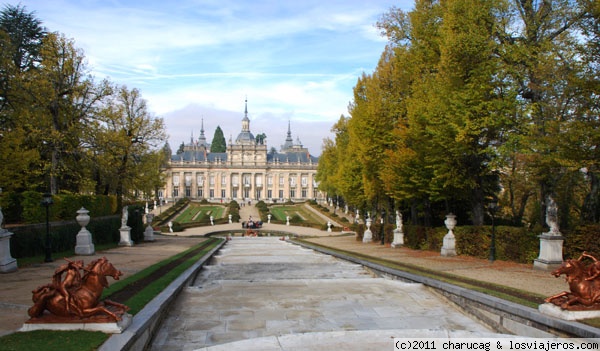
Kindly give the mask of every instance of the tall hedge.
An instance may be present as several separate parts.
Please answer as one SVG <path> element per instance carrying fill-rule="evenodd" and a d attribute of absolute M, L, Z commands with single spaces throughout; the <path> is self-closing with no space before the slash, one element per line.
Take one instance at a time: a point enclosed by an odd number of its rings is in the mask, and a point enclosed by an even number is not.
<path fill-rule="evenodd" d="M 65 220 L 71 220 L 76 216 L 76 212 L 83 207 L 90 211 L 90 213 L 97 217 L 111 215 L 117 213 L 115 196 L 95 195 L 67 194 L 58 194 L 52 196 L 53 204 L 48 208 L 50 221 Z M 19 193 L 3 193 L 0 197 L 0 205 L 4 214 L 6 223 L 25 223 L 29 224 L 45 222 L 46 214 L 46 208 L 41 205 L 43 194 L 35 191 L 26 191 Z"/>

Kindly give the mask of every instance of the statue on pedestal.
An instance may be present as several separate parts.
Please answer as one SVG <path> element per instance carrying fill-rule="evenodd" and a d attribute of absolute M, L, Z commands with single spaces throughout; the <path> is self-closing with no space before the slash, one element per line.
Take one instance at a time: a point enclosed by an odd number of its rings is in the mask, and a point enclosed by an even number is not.
<path fill-rule="evenodd" d="M 108 286 L 107 275 L 118 281 L 122 274 L 104 257 L 93 261 L 84 268 L 83 261 L 73 261 L 67 260 L 67 264 L 62 265 L 55 271 L 51 283 L 39 287 L 32 291 L 34 304 L 27 312 L 32 319 L 41 318 L 49 321 L 78 321 L 83 319 L 98 318 L 107 317 L 112 321 L 120 321 L 121 317 L 129 308 L 122 304 L 108 300 L 100 301 L 103 289 Z M 50 315 L 44 315 L 45 310 L 50 311 Z"/>

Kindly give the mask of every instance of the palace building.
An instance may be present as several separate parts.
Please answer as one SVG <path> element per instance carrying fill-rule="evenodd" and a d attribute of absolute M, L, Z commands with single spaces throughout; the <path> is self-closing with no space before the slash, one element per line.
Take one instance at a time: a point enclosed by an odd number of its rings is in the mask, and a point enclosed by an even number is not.
<path fill-rule="evenodd" d="M 172 201 L 185 197 L 195 200 L 203 200 L 228 202 L 232 200 L 241 201 L 262 200 L 268 202 L 303 201 L 311 199 L 321 200 L 325 197 L 319 190 L 315 177 L 317 171 L 318 157 L 311 156 L 307 148 L 303 147 L 299 140 L 293 141 L 289 122 L 287 136 L 279 152 L 267 148 L 264 134 L 255 137 L 250 130 L 250 121 L 246 102 L 244 116 L 242 120 L 241 131 L 235 140 L 230 139 L 224 152 L 220 153 L 210 152 L 210 146 L 205 139 L 203 121 L 199 138 L 184 145 L 183 151 L 172 156 L 166 170 L 166 183 L 161 192 L 163 198 Z"/>

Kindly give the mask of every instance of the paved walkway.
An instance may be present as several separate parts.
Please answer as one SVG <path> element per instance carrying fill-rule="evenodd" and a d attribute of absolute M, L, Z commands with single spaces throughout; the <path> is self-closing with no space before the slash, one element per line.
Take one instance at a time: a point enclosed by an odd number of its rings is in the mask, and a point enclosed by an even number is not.
<path fill-rule="evenodd" d="M 333 340 L 339 343 L 344 342 L 346 331 L 387 331 L 386 335 L 367 335 L 342 349 L 347 350 L 363 350 L 380 346 L 384 349 L 393 347 L 393 336 L 403 330 L 467 331 L 473 333 L 492 333 L 489 328 L 464 313 L 422 285 L 375 277 L 359 265 L 348 263 L 275 238 L 261 237 L 236 237 L 215 257 L 214 265 L 206 266 L 192 286 L 184 289 L 162 324 L 150 350 L 154 351 L 221 350 L 268 350 L 305 349 L 305 339 L 290 338 L 289 336 L 317 332 L 322 343 Z M 244 348 L 234 343 L 252 338 L 252 343 L 245 342 Z"/>
<path fill-rule="evenodd" d="M 568 288 L 564 280 L 552 277 L 549 272 L 534 270 L 532 264 L 518 264 L 498 261 L 491 263 L 489 261 L 460 256 L 456 257 L 441 257 L 439 253 L 415 251 L 405 248 L 394 249 L 374 243 L 364 244 L 355 240 L 353 236 L 330 236 L 339 234 L 309 228 L 271 224 L 265 223 L 261 232 L 277 235 L 283 231 L 298 235 L 314 237 L 312 241 L 339 248 L 354 251 L 373 256 L 415 264 L 434 269 L 449 271 L 455 274 L 506 285 L 547 296 L 560 292 Z M 155 242 L 138 244 L 132 247 L 120 247 L 102 252 L 92 256 L 78 256 L 73 259 L 83 259 L 85 263 L 104 255 L 118 268 L 124 272 L 125 277 L 188 248 L 203 239 L 196 237 L 210 232 L 240 230 L 241 223 L 234 223 L 190 229 L 171 235 L 158 235 Z M 0 328 L 0 336 L 19 329 L 24 321 L 28 319 L 26 311 L 31 305 L 31 291 L 41 285 L 49 283 L 55 269 L 64 262 L 56 256 L 53 263 L 42 263 L 19 269 L 15 272 L 0 275 Z M 243 221 L 251 215 L 258 219 L 258 213 L 254 206 L 243 206 L 240 212 Z M 233 242 L 242 238 L 236 237 Z"/>

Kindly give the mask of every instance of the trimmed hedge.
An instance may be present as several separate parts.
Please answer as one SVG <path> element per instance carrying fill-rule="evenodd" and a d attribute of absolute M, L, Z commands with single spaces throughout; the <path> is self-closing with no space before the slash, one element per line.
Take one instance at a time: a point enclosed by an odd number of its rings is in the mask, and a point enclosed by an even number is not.
<path fill-rule="evenodd" d="M 49 208 L 49 216 L 51 221 L 70 220 L 76 216 L 76 212 L 83 207 L 87 209 L 92 214 L 98 217 L 112 215 L 117 213 L 115 196 L 93 195 L 67 194 L 62 194 L 52 195 L 53 203 Z M 38 223 L 45 222 L 46 216 L 46 209 L 41 204 L 43 194 L 35 191 L 25 191 L 21 193 L 4 193 L 0 198 L 0 206 L 4 214 L 6 223 Z"/>
<path fill-rule="evenodd" d="M 10 240 L 11 256 L 15 258 L 31 257 L 45 254 L 46 232 L 46 226 L 44 222 L 40 224 L 27 225 L 12 227 L 9 230 L 14 233 Z M 121 217 L 116 215 L 100 217 L 91 216 L 90 222 L 86 227 L 92 234 L 92 239 L 94 244 L 118 243 L 120 240 Z M 76 244 L 76 236 L 81 228 L 74 219 L 70 221 L 54 222 L 50 223 L 50 233 L 52 253 L 57 252 L 73 250 Z M 131 227 L 131 239 L 135 242 L 141 242 L 144 238 L 144 228 L 142 220 L 144 212 L 144 208 L 140 206 L 128 206 L 129 212 L 127 225 Z"/>

